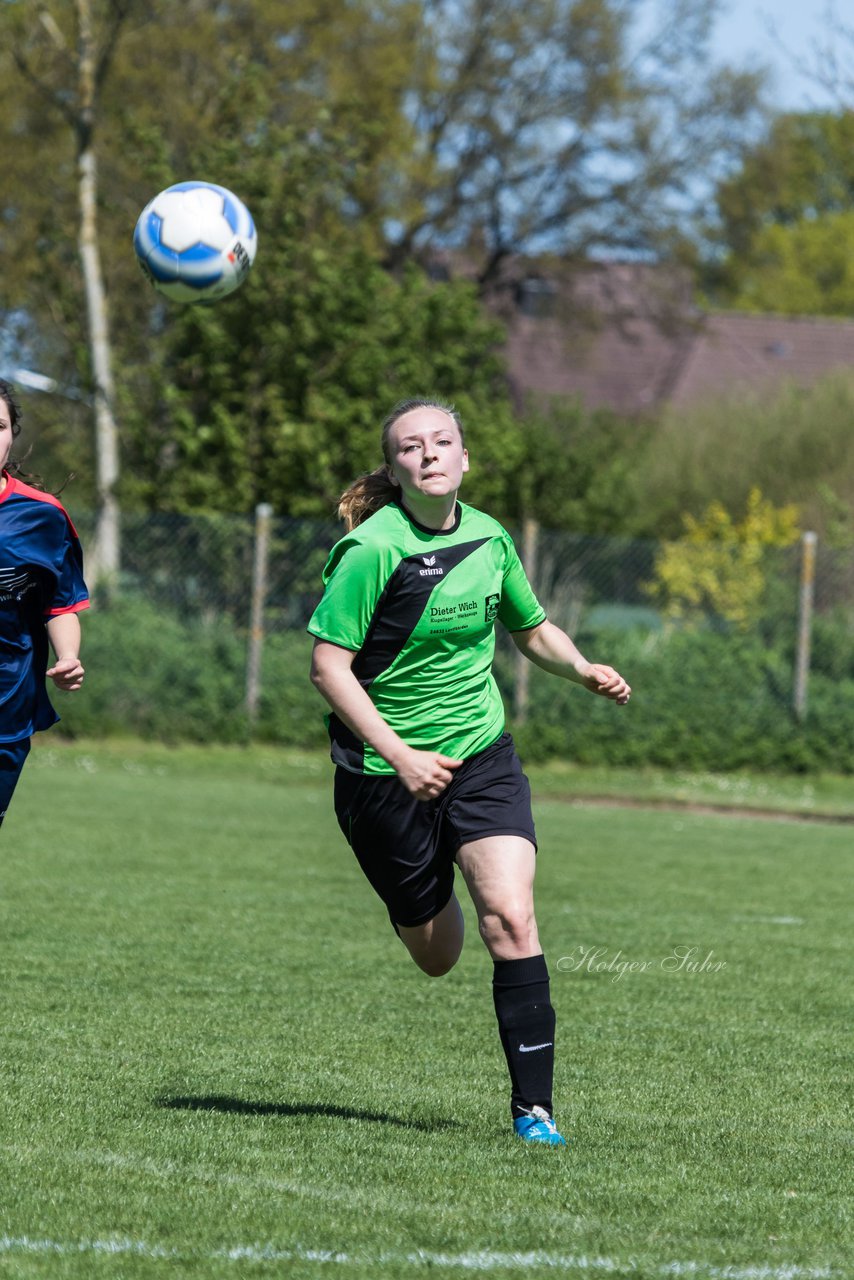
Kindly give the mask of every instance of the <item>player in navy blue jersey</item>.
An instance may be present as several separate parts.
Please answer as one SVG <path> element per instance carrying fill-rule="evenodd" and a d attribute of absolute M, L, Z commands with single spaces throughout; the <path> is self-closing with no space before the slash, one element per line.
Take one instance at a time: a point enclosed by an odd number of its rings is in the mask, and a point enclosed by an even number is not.
<path fill-rule="evenodd" d="M 0 378 L 0 821 L 1 825 L 29 750 L 32 733 L 48 728 L 59 719 L 47 696 L 46 677 L 50 677 L 59 690 L 79 690 L 85 673 L 79 657 L 80 635 L 79 612 L 89 606 L 88 594 L 82 572 L 82 554 L 77 533 L 59 500 L 21 481 L 10 458 L 13 443 L 20 431 L 20 412 L 10 385 Z M 56 660 L 48 670 L 49 642 Z"/>

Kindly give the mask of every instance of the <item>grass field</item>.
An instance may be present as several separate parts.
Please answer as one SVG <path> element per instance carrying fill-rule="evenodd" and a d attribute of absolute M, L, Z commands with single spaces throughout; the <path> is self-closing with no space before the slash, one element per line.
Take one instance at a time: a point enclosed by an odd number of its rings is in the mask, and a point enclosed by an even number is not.
<path fill-rule="evenodd" d="M 567 1149 L 528 1149 L 509 1134 L 505 1072 L 490 1002 L 491 965 L 472 927 L 460 965 L 443 980 L 427 980 L 406 958 L 334 825 L 326 760 L 276 752 L 42 745 L 33 754 L 1 835 L 2 1107 L 0 1111 L 0 1275 L 68 1280 L 122 1277 L 460 1277 L 466 1275 L 782 1280 L 853 1276 L 850 1093 L 851 830 L 842 825 L 725 818 L 684 812 L 573 807 L 544 793 L 538 804 L 538 910 L 558 1017 L 557 1110 Z"/>

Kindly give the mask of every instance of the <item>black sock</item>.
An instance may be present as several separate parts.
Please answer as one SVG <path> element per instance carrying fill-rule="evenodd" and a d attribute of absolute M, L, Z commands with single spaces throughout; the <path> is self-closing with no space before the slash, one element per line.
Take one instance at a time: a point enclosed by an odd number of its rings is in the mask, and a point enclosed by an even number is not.
<path fill-rule="evenodd" d="M 528 1112 L 535 1105 L 544 1108 L 551 1116 L 554 1057 L 555 1013 L 550 1001 L 549 976 L 544 956 L 540 954 L 522 959 L 494 961 L 493 994 L 500 1035 L 511 1079 L 511 1111 L 514 1118 Z"/>

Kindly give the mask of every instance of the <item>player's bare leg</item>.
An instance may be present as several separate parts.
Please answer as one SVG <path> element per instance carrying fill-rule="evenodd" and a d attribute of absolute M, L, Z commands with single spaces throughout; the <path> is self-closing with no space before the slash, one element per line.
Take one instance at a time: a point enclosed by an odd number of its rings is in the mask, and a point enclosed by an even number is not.
<path fill-rule="evenodd" d="M 477 912 L 480 933 L 493 960 L 518 959 L 540 953 L 540 947 L 534 911 L 533 888 L 536 859 L 535 847 L 525 838 L 510 835 L 497 835 L 470 842 L 459 849 L 456 859 L 465 880 Z"/>
<path fill-rule="evenodd" d="M 434 977 L 444 976 L 456 963 L 462 950 L 464 935 L 464 923 L 461 908 L 456 896 L 452 894 L 451 899 L 438 914 L 425 924 L 413 927 L 398 926 L 398 932 L 416 964 L 427 974 Z"/>
<path fill-rule="evenodd" d="M 535 845 L 521 836 L 497 835 L 466 843 L 456 857 L 477 911 L 480 932 L 494 962 L 493 993 L 499 1032 L 511 1079 L 511 1113 L 516 1134 L 526 1141 L 551 1145 L 565 1145 L 552 1117 L 552 1089 L 554 1062 L 555 1016 L 550 999 L 548 968 L 540 946 L 533 902 L 533 887 L 536 858 Z"/>

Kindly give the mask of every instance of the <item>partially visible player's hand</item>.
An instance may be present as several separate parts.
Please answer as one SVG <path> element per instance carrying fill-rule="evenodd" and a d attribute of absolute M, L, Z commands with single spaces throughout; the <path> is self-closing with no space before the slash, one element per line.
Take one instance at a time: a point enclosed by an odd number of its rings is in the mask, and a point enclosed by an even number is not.
<path fill-rule="evenodd" d="M 74 691 L 81 687 L 84 676 L 84 669 L 78 657 L 59 658 L 54 666 L 47 671 L 47 676 L 51 678 L 58 689 L 69 691 Z"/>
<path fill-rule="evenodd" d="M 422 801 L 433 799 L 440 795 L 452 780 L 454 770 L 461 765 L 463 761 L 450 758 L 435 752 L 410 749 L 401 765 L 399 764 L 396 771 L 402 783 L 415 798 Z"/>
<path fill-rule="evenodd" d="M 613 700 L 619 705 L 625 705 L 629 700 L 631 693 L 631 688 L 622 676 L 609 666 L 598 664 L 589 664 L 588 672 L 583 676 L 583 684 L 590 691 Z"/>

